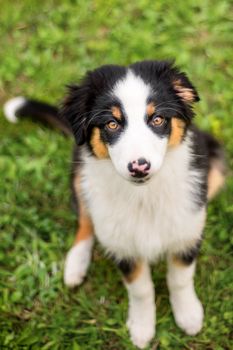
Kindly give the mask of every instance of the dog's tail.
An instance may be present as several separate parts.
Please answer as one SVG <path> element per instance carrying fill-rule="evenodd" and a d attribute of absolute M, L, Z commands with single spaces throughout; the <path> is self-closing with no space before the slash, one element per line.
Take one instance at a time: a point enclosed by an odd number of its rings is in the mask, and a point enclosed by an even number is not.
<path fill-rule="evenodd" d="M 211 200 L 218 192 L 223 186 L 225 182 L 226 174 L 226 164 L 224 151 L 221 145 L 210 135 L 206 133 L 205 135 L 205 139 L 208 153 L 209 164 L 208 181 L 208 192 L 207 194 L 208 200 Z"/>
<path fill-rule="evenodd" d="M 28 99 L 24 97 L 16 97 L 9 100 L 4 104 L 3 108 L 6 119 L 15 124 L 18 120 L 18 118 L 29 118 L 34 121 L 42 123 L 60 130 L 66 135 L 72 135 L 71 129 L 68 123 L 59 116 L 59 109 L 46 103 L 34 100 Z"/>

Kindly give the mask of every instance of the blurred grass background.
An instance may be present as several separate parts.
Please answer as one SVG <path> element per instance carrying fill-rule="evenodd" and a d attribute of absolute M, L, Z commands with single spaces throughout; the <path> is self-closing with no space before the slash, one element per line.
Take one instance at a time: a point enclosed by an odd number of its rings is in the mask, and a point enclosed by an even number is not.
<path fill-rule="evenodd" d="M 0 104 L 16 95 L 24 95 L 54 103 L 59 102 L 63 97 L 65 84 L 78 81 L 88 70 L 107 63 L 126 64 L 145 59 L 175 58 L 178 65 L 189 74 L 202 99 L 196 108 L 198 126 L 211 132 L 223 142 L 227 155 L 229 174 L 225 189 L 209 207 L 204 242 L 198 264 L 196 283 L 198 293 L 205 307 L 205 324 L 201 334 L 193 338 L 184 335 L 176 326 L 172 318 L 165 281 L 165 266 L 162 262 L 153 269 L 157 298 L 157 334 L 150 349 L 195 349 L 220 350 L 233 349 L 233 258 L 233 182 L 232 178 L 233 160 L 233 67 L 232 2 L 225 0 L 161 0 L 157 1 L 143 0 L 126 2 L 122 0 L 70 1 L 35 0 L 13 1 L 0 0 Z M 72 143 L 57 132 L 37 126 L 29 121 L 23 121 L 16 125 L 8 124 L 0 111 L 0 317 L 0 349 L 34 349 L 111 350 L 134 349 L 129 339 L 125 324 L 127 309 L 127 295 L 118 272 L 111 262 L 105 259 L 101 249 L 97 247 L 87 280 L 83 286 L 76 291 L 70 292 L 63 286 L 62 273 L 65 253 L 72 243 L 75 227 L 75 216 L 70 209 L 69 195 L 70 159 Z"/>

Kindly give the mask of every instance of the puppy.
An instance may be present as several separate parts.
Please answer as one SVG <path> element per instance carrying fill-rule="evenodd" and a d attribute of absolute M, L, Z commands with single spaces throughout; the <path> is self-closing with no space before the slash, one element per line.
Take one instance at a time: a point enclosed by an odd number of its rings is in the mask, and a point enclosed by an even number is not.
<path fill-rule="evenodd" d="M 212 198 L 224 183 L 224 160 L 222 148 L 211 136 L 198 130 L 192 123 L 194 115 L 193 106 L 199 99 L 197 91 L 186 75 L 168 61 L 142 61 L 126 67 L 113 65 L 104 66 L 88 73 L 79 85 L 70 86 L 61 111 L 62 118 L 59 118 L 57 108 L 19 97 L 7 102 L 4 109 L 7 118 L 14 122 L 18 116 L 31 116 L 59 127 L 66 133 L 73 133 L 77 145 L 74 152 L 74 165 L 72 183 L 74 197 L 79 218 L 75 241 L 66 258 L 64 276 L 65 285 L 72 287 L 81 284 L 87 272 L 91 259 L 93 244 L 95 235 L 108 255 L 114 259 L 122 273 L 129 299 L 129 307 L 127 324 L 133 344 L 143 349 L 155 335 L 156 314 L 154 289 L 150 271 L 150 264 L 156 262 L 160 257 L 166 256 L 168 268 L 167 279 L 171 305 L 176 323 L 187 335 L 194 335 L 201 331 L 203 320 L 203 307 L 195 292 L 193 281 L 197 256 L 201 243 L 206 217 L 207 200 Z"/>

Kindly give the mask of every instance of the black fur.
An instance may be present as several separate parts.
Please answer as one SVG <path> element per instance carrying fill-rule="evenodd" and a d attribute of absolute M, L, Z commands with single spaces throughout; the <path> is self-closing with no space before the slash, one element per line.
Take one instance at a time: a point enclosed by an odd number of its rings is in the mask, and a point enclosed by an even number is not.
<path fill-rule="evenodd" d="M 225 176 L 226 171 L 226 167 L 225 156 L 223 149 L 219 142 L 212 136 L 209 134 L 205 132 L 201 132 L 205 141 L 206 148 L 207 150 L 208 166 L 208 170 L 210 170 L 213 162 L 216 161 L 217 161 L 219 162 L 218 167 L 219 165 L 219 169 Z"/>
<path fill-rule="evenodd" d="M 199 253 L 201 245 L 201 240 L 198 240 L 194 246 L 190 249 L 188 251 L 177 254 L 177 258 L 183 263 L 186 265 L 191 265 L 197 257 Z"/>
<path fill-rule="evenodd" d="M 122 259 L 124 260 L 118 261 L 120 262 L 116 261 L 117 266 L 120 270 L 123 275 L 127 278 L 134 270 L 136 266 L 135 262 L 132 260 L 128 260 Z"/>
<path fill-rule="evenodd" d="M 207 133 L 200 130 L 192 124 L 191 128 L 193 136 L 192 143 L 193 141 L 192 147 L 193 157 L 191 162 L 190 167 L 194 169 L 198 169 L 202 170 L 202 177 L 199 177 L 200 182 L 197 184 L 194 200 L 196 203 L 198 208 L 202 206 L 207 202 L 208 178 L 208 174 L 211 168 L 213 161 L 219 161 L 219 170 L 225 175 L 225 164 L 224 153 L 222 148 L 218 141 L 215 140 L 212 136 Z"/>
<path fill-rule="evenodd" d="M 201 170 L 203 176 L 199 175 L 199 181 L 196 186 L 195 191 L 194 198 L 193 198 L 197 205 L 197 208 L 201 207 L 206 204 L 207 198 L 207 188 L 208 166 L 208 149 L 205 140 L 205 134 L 192 125 L 191 129 L 193 137 L 192 138 L 192 151 L 193 155 L 192 160 L 189 167 L 194 169 L 192 170 Z"/>
<path fill-rule="evenodd" d="M 71 205 L 74 212 L 78 214 L 79 217 L 79 200 L 77 197 L 77 196 L 74 183 L 77 175 L 79 172 L 80 168 L 82 165 L 82 161 L 79 148 L 75 145 L 73 150 L 72 159 L 70 183 L 71 191 Z"/>
<path fill-rule="evenodd" d="M 108 108 L 109 100 L 108 93 L 117 80 L 121 79 L 126 73 L 126 68 L 124 67 L 112 65 L 105 65 L 91 72 L 88 72 L 83 81 L 78 85 L 73 85 L 69 86 L 68 96 L 65 100 L 61 113 L 63 117 L 68 120 L 72 128 L 77 144 L 81 145 L 90 139 L 90 135 L 92 127 L 91 122 L 93 115 Z"/>
<path fill-rule="evenodd" d="M 30 100 L 28 99 L 23 106 L 16 111 L 16 116 L 22 118 L 32 118 L 33 120 L 34 121 L 39 122 L 46 125 L 47 126 L 51 126 L 59 129 L 66 135 L 72 135 L 72 131 L 70 126 L 66 119 L 61 119 L 59 116 L 58 108 L 45 103 L 34 100 Z"/>
<path fill-rule="evenodd" d="M 151 85 L 153 89 L 156 94 L 150 98 L 155 103 L 156 107 L 156 113 L 160 114 L 166 117 L 174 117 L 174 108 L 176 111 L 176 116 L 186 120 L 190 122 L 194 115 L 191 103 L 185 103 L 179 96 L 174 88 L 174 81 L 180 80 L 183 87 L 191 89 L 194 97 L 194 103 L 200 100 L 197 92 L 195 88 L 190 81 L 185 73 L 179 71 L 177 67 L 175 67 L 172 61 L 145 61 L 141 62 L 138 62 L 132 65 L 131 67 L 136 74 L 140 76 L 143 80 Z"/>

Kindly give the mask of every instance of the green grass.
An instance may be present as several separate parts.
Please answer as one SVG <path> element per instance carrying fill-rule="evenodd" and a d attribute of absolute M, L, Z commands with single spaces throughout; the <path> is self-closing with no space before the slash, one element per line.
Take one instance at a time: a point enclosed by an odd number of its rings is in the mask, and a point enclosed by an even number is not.
<path fill-rule="evenodd" d="M 226 0 L 188 0 L 128 1 L 118 0 L 74 1 L 29 0 L 13 2 L 0 0 L 0 102 L 19 94 L 42 99 L 53 103 L 62 99 L 65 83 L 77 81 L 87 70 L 106 63 L 128 64 L 134 61 L 149 58 L 175 58 L 177 62 L 189 75 L 199 90 L 202 100 L 197 107 L 197 122 L 203 129 L 208 130 L 224 142 L 229 166 L 229 175 L 224 191 L 209 206 L 205 238 L 198 263 L 196 281 L 197 290 L 205 308 L 205 321 L 203 331 L 197 337 L 188 337 L 177 328 L 172 317 L 165 280 L 165 264 L 160 262 L 153 270 L 157 299 L 157 334 L 152 344 L 152 349 L 191 349 L 224 350 L 233 348 L 233 253 L 233 115 L 232 86 L 233 70 L 231 2 Z M 23 121 L 16 125 L 8 124 L 0 114 L 0 332 L 0 349 L 31 349 L 112 350 L 135 349 L 129 340 L 125 324 L 127 309 L 127 295 L 116 267 L 105 258 L 100 248 L 96 247 L 93 262 L 86 282 L 76 291 L 68 291 L 63 284 L 62 273 L 65 254 L 72 243 L 75 227 L 75 217 L 70 208 L 70 196 L 69 183 L 72 142 L 58 133 L 38 126 L 29 121 Z"/>

